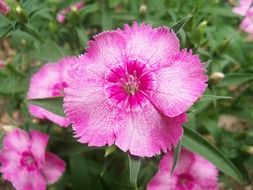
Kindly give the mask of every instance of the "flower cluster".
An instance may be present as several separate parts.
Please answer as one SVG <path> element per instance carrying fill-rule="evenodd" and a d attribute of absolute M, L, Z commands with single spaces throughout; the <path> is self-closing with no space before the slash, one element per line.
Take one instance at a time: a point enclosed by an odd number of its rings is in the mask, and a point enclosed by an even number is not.
<path fill-rule="evenodd" d="M 248 33 L 253 36 L 253 0 L 240 0 L 240 2 L 238 6 L 233 9 L 233 12 L 244 17 L 240 25 L 240 28 L 244 31 Z"/>
<path fill-rule="evenodd" d="M 3 147 L 0 151 L 0 164 L 1 162 L 0 172 L 3 173 L 3 179 L 10 181 L 17 190 L 45 190 L 47 184 L 52 184 L 56 182 L 65 170 L 65 165 L 64 161 L 54 154 L 49 152 L 45 151 L 48 141 L 48 135 L 42 133 L 37 131 L 31 131 L 28 135 L 28 133 L 20 129 L 15 129 L 7 134 L 3 141 Z"/>
<path fill-rule="evenodd" d="M 4 1 L 6 0 L 0 0 L 0 13 L 4 14 L 8 14 L 10 12 L 10 8 L 6 2 Z"/>
<path fill-rule="evenodd" d="M 47 119 L 63 127 L 72 124 L 75 135 L 80 143 L 87 143 L 91 146 L 101 146 L 114 144 L 124 151 L 129 151 L 132 155 L 144 157 L 151 157 L 162 152 L 168 152 L 161 163 L 161 169 L 155 178 L 150 182 L 149 187 L 151 189 L 158 184 L 158 189 L 170 183 L 171 188 L 178 187 L 182 189 L 215 189 L 217 171 L 209 162 L 184 149 L 173 178 L 169 178 L 169 163 L 172 164 L 172 154 L 170 150 L 178 143 L 183 134 L 182 124 L 187 121 L 186 111 L 197 101 L 204 92 L 207 86 L 207 77 L 205 73 L 205 69 L 198 56 L 193 54 L 191 50 L 180 49 L 179 41 L 175 33 L 168 27 L 162 27 L 154 28 L 150 25 L 144 24 L 138 25 L 135 21 L 132 26 L 125 25 L 124 28 L 100 33 L 89 42 L 86 53 L 77 57 L 66 57 L 61 59 L 56 63 L 48 63 L 41 67 L 37 73 L 32 76 L 27 96 L 28 99 L 48 98 L 58 96 L 64 96 L 64 109 L 66 117 L 59 116 L 38 106 L 30 105 L 29 110 L 32 115 L 40 119 Z M 39 132 L 33 131 L 29 134 L 24 131 L 18 129 L 5 136 L 4 145 L 0 153 L 1 170 L 5 179 L 11 181 L 17 189 L 28 190 L 33 189 L 44 190 L 47 184 L 53 183 L 61 176 L 65 166 L 63 161 L 51 153 L 45 152 L 48 136 Z M 195 170 L 203 166 L 210 168 L 209 174 Z M 67 8 L 61 14 L 68 13 L 72 8 Z M 76 4 L 76 9 L 80 9 L 84 4 Z M 33 175 L 34 181 L 27 180 Z M 155 179 L 162 175 L 163 180 L 159 179 Z"/>
<path fill-rule="evenodd" d="M 42 119 L 46 118 L 65 127 L 70 121 L 80 143 L 87 143 L 92 146 L 102 146 L 115 144 L 124 151 L 128 151 L 133 155 L 150 157 L 163 151 L 165 152 L 177 144 L 183 133 L 182 125 L 186 120 L 186 110 L 205 92 L 207 77 L 204 73 L 204 68 L 198 56 L 187 50 L 180 50 L 178 39 L 173 31 L 166 27 L 153 28 L 149 25 L 135 23 L 131 26 L 125 25 L 123 30 L 119 29 L 99 34 L 93 40 L 89 42 L 87 52 L 77 58 L 65 58 L 54 64 L 48 64 L 44 66 L 32 77 L 28 94 L 29 99 L 50 97 L 64 95 L 64 106 L 67 119 L 56 115 L 37 106 L 30 106 L 28 110 L 35 116 Z"/>
<path fill-rule="evenodd" d="M 71 11 L 75 11 L 80 10 L 84 7 L 84 3 L 83 2 L 79 2 L 77 3 L 76 3 L 72 5 L 71 5 L 68 7 L 59 11 L 56 18 L 59 23 L 63 23 L 65 22 L 65 18 L 66 14 L 70 13 Z"/>

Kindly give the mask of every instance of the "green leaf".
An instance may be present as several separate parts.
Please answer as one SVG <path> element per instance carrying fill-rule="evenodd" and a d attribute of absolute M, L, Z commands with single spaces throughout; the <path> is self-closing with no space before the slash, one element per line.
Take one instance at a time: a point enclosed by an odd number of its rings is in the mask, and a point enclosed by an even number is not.
<path fill-rule="evenodd" d="M 210 95 L 203 95 L 201 99 L 200 98 L 199 102 L 204 101 L 210 101 L 224 99 L 231 99 L 234 97 L 226 96 Z"/>
<path fill-rule="evenodd" d="M 40 46 L 38 50 L 32 51 L 32 55 L 34 58 L 49 62 L 52 61 L 56 61 L 63 57 L 66 54 L 63 48 L 58 45 L 58 44 L 53 41 L 45 41 L 45 43 L 44 43 Z"/>
<path fill-rule="evenodd" d="M 102 28 L 105 32 L 105 30 L 110 30 L 112 28 L 113 22 L 110 14 L 109 13 L 106 1 L 102 0 L 104 1 L 100 1 L 100 4 L 102 16 L 101 22 Z"/>
<path fill-rule="evenodd" d="M 179 142 L 174 150 L 173 157 L 173 163 L 171 171 L 171 175 L 172 175 L 177 164 L 179 157 L 180 157 L 181 147 L 182 144 L 180 140 Z"/>
<path fill-rule="evenodd" d="M 71 179 L 73 187 L 73 189 L 96 189 L 95 185 L 96 186 L 98 186 L 98 184 L 94 184 L 94 178 L 99 175 L 100 168 L 98 166 L 96 162 L 82 155 L 78 155 L 74 156 L 71 156 L 70 159 L 69 168 L 70 166 Z"/>
<path fill-rule="evenodd" d="M 137 186 L 137 182 L 138 176 L 140 169 L 141 163 L 141 159 L 137 157 L 134 157 L 129 154 L 128 153 L 129 164 L 130 178 L 130 182 L 136 190 L 137 188 L 138 190 Z"/>
<path fill-rule="evenodd" d="M 60 116 L 65 116 L 63 108 L 63 97 L 52 97 L 54 98 L 49 98 L 33 99 L 29 99 L 28 102 L 30 104 L 36 105 L 41 107 Z"/>
<path fill-rule="evenodd" d="M 181 19 L 175 24 L 171 27 L 172 29 L 176 34 L 180 32 L 178 31 L 182 30 L 180 29 L 183 28 L 186 23 L 192 18 L 192 15 L 190 14 L 186 16 Z"/>
<path fill-rule="evenodd" d="M 223 86 L 236 85 L 252 80 L 253 80 L 253 74 L 251 73 L 228 73 L 230 74 L 226 74 L 224 79 L 218 84 L 218 86 L 223 87 Z"/>
<path fill-rule="evenodd" d="M 120 14 L 112 15 L 113 20 L 114 19 L 128 21 L 132 21 L 136 20 L 136 16 L 128 13 L 118 13 Z"/>
<path fill-rule="evenodd" d="M 56 153 L 61 156 L 68 156 L 79 155 L 85 152 L 88 152 L 100 149 L 102 149 L 103 148 L 88 147 L 87 145 L 83 144 L 80 143 L 76 141 L 71 142 L 65 141 L 67 142 L 61 141 L 59 139 L 60 145 L 61 146 L 57 146 L 57 148 L 55 150 Z M 51 137 L 50 137 L 52 141 L 57 141 L 53 136 Z"/>
<path fill-rule="evenodd" d="M 84 9 L 80 10 L 79 15 L 80 13 L 80 16 L 82 19 L 87 15 L 90 13 L 91 13 L 95 12 L 99 10 L 99 8 L 98 4 L 95 3 L 91 5 L 86 5 Z"/>
<path fill-rule="evenodd" d="M 199 154 L 200 155 L 204 157 L 211 162 L 216 165 L 217 168 L 221 171 L 237 180 L 242 183 L 247 182 L 248 178 L 246 173 L 242 173 L 221 151 L 211 144 L 201 136 L 201 135 L 185 126 L 184 129 L 184 135 L 182 141 L 182 145 L 188 149 Z"/>
<path fill-rule="evenodd" d="M 9 19 L 3 15 L 1 13 L 0 15 L 0 26 L 2 26 L 7 25 L 11 23 Z"/>
<path fill-rule="evenodd" d="M 5 95 L 18 93 L 23 92 L 26 90 L 27 81 L 22 77 L 11 74 L 13 75 L 8 76 L 4 76 L 0 78 L 0 94 L 4 94 Z"/>
<path fill-rule="evenodd" d="M 7 25 L 5 26 L 1 26 L 0 29 L 0 38 L 2 38 L 8 34 L 12 29 L 12 26 L 11 25 Z"/>
<path fill-rule="evenodd" d="M 84 28 L 78 27 L 76 27 L 76 31 L 78 38 L 80 46 L 81 51 L 82 50 L 84 49 L 87 42 L 88 41 L 88 37 L 86 33 L 85 32 Z"/>

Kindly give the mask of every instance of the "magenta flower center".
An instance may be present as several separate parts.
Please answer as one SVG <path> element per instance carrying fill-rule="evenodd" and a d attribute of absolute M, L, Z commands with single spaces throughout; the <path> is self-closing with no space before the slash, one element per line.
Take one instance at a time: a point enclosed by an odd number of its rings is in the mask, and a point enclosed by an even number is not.
<path fill-rule="evenodd" d="M 126 93 L 133 96 L 134 95 L 138 92 L 138 89 L 140 82 L 137 77 L 137 73 L 135 69 L 133 73 L 134 74 L 128 74 L 127 72 L 125 78 L 120 79 L 122 80 L 122 85 Z"/>
<path fill-rule="evenodd" d="M 121 105 L 125 107 L 129 107 L 131 108 L 143 102 L 146 94 L 149 94 L 152 89 L 153 84 L 153 77 L 148 71 L 145 64 L 137 61 L 127 61 L 124 66 L 119 66 L 110 70 L 110 71 L 106 76 L 106 90 L 110 98 L 116 101 L 117 104 L 122 103 Z"/>
<path fill-rule="evenodd" d="M 68 86 L 66 82 L 60 82 L 53 85 L 52 93 L 52 96 L 63 96 L 64 94 L 64 90 L 63 92 L 64 88 L 68 87 Z"/>
<path fill-rule="evenodd" d="M 189 190 L 193 189 L 194 185 L 194 177 L 193 179 L 192 175 L 184 173 L 179 175 L 178 174 L 178 179 L 177 184 L 180 189 L 181 190 Z"/>
<path fill-rule="evenodd" d="M 35 170 L 37 167 L 37 163 L 32 153 L 28 152 L 23 152 L 20 160 L 20 164 L 24 167 L 29 171 Z"/>

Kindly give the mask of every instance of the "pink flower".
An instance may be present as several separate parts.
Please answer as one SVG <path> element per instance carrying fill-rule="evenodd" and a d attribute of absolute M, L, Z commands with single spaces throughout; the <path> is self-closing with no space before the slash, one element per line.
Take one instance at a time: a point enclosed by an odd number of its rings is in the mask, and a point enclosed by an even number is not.
<path fill-rule="evenodd" d="M 68 13 L 74 10 L 80 10 L 84 7 L 84 3 L 82 2 L 78 2 L 76 3 L 72 5 L 71 5 L 65 9 L 65 13 Z"/>
<path fill-rule="evenodd" d="M 253 0 L 240 0 L 239 4 L 238 6 L 233 8 L 233 12 L 239 15 L 244 16 L 245 16 L 253 1 Z"/>
<path fill-rule="evenodd" d="M 75 58 L 71 57 L 67 57 L 60 60 L 56 63 L 50 63 L 42 66 L 37 73 L 32 76 L 30 83 L 30 85 L 27 97 L 29 99 L 44 98 L 48 98 L 58 96 L 63 96 L 63 89 L 68 86 L 67 79 L 68 77 L 67 72 Z M 42 108 L 38 106 L 33 105 L 29 105 L 29 112 L 34 116 L 41 119 L 48 119 L 57 124 L 63 127 L 67 127 L 69 124 L 68 120 L 65 117 L 59 116 Z"/>
<path fill-rule="evenodd" d="M 0 0 L 0 13 L 4 14 L 8 14 L 10 11 L 10 7 L 9 7 L 7 3 L 6 5 L 6 2 L 4 0 Z"/>
<path fill-rule="evenodd" d="M 240 28 L 244 31 L 248 33 L 253 34 L 253 7 L 251 7 L 247 12 L 246 16 L 245 16 L 240 25 Z"/>
<path fill-rule="evenodd" d="M 4 62 L 1 60 L 0 61 L 0 70 L 4 68 L 5 66 Z"/>
<path fill-rule="evenodd" d="M 156 175 L 152 178 L 147 187 L 147 190 L 218 190 L 218 186 L 217 181 L 218 172 L 214 165 L 208 161 L 198 155 L 191 152 L 185 149 L 182 149 L 178 162 L 172 176 L 170 175 L 173 162 L 173 155 L 171 151 L 161 159 L 159 170 Z"/>
<path fill-rule="evenodd" d="M 197 55 L 192 55 L 191 51 L 187 52 L 186 50 L 180 51 L 178 39 L 173 31 L 166 27 L 153 28 L 149 25 L 133 23 L 132 27 L 125 25 L 123 30 L 119 29 L 112 31 L 104 32 L 94 37 L 94 40 L 89 42 L 86 54 L 80 56 L 70 71 L 70 77 L 69 86 L 65 89 L 64 104 L 65 112 L 68 118 L 73 125 L 74 130 L 81 143 L 87 143 L 92 146 L 99 146 L 115 144 L 124 151 L 128 151 L 133 155 L 150 157 L 163 151 L 165 152 L 173 146 L 177 144 L 183 133 L 181 126 L 186 120 L 186 111 L 202 94 L 206 87 L 207 76 L 204 73 L 204 68 Z"/>
<path fill-rule="evenodd" d="M 78 2 L 74 4 L 69 6 L 69 7 L 66 8 L 59 11 L 59 13 L 57 15 L 57 21 L 62 24 L 63 22 L 64 24 L 66 14 L 70 13 L 72 11 L 77 11 L 81 10 L 84 6 L 84 3 L 82 2 Z"/>
<path fill-rule="evenodd" d="M 65 19 L 65 18 L 64 14 L 60 13 L 58 13 L 57 16 L 57 21 L 60 23 L 64 23 Z"/>
<path fill-rule="evenodd" d="M 10 181 L 17 190 L 46 190 L 46 185 L 55 183 L 60 177 L 63 173 L 65 169 L 65 165 L 64 161 L 54 154 L 46 151 L 46 147 L 48 142 L 48 135 L 42 133 L 37 131 L 31 131 L 30 134 L 20 129 L 15 129 L 7 134 L 3 141 L 3 147 L 0 151 L 0 164 L 1 162 L 0 172 L 3 173 L 3 179 Z"/>

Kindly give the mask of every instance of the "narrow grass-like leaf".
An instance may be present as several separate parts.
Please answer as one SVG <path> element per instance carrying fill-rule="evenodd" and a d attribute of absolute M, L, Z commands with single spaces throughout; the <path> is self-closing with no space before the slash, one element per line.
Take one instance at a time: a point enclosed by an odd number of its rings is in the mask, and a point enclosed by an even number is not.
<path fill-rule="evenodd" d="M 198 101 L 210 101 L 224 99 L 231 99 L 234 98 L 229 96 L 225 96 L 211 95 L 203 95 L 201 99 Z"/>
<path fill-rule="evenodd" d="M 180 32 L 178 31 L 182 30 L 180 29 L 183 28 L 186 23 L 192 18 L 192 15 L 190 14 L 186 16 L 181 19 L 175 24 L 171 27 L 172 29 L 176 34 Z"/>
<path fill-rule="evenodd" d="M 133 157 L 129 154 L 128 153 L 129 164 L 130 178 L 130 182 L 136 190 L 137 188 L 137 181 L 140 168 L 141 164 L 141 159 L 137 157 Z"/>
<path fill-rule="evenodd" d="M 226 74 L 224 79 L 217 85 L 221 87 L 232 85 L 237 85 L 248 81 L 253 80 L 253 74 L 251 73 L 228 73 L 230 74 Z"/>
<path fill-rule="evenodd" d="M 200 155 L 204 157 L 215 165 L 219 170 L 232 177 L 241 183 L 245 183 L 248 179 L 248 175 L 246 173 L 242 173 L 221 151 L 211 144 L 201 136 L 201 135 L 185 126 L 184 128 L 184 135 L 182 141 L 182 145 L 188 149 L 199 154 Z"/>
<path fill-rule="evenodd" d="M 63 97 L 54 97 L 52 98 L 36 99 L 29 99 L 28 102 L 30 104 L 36 105 L 41 107 L 60 116 L 65 116 L 63 108 Z"/>
<path fill-rule="evenodd" d="M 84 9 L 81 9 L 79 13 L 81 18 L 83 19 L 84 17 L 90 13 L 91 13 L 95 12 L 99 10 L 99 7 L 97 3 L 93 3 L 95 4 L 87 5 L 86 5 Z"/>
<path fill-rule="evenodd" d="M 175 148 L 174 150 L 173 157 L 173 163 L 171 171 L 171 175 L 173 175 L 174 170 L 177 164 L 178 160 L 180 156 L 181 148 L 182 144 L 180 140 L 179 142 Z"/>

